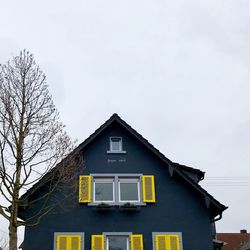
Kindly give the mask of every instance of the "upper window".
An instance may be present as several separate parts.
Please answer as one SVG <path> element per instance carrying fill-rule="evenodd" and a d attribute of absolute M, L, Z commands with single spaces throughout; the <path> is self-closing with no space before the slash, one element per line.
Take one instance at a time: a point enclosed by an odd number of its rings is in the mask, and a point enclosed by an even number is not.
<path fill-rule="evenodd" d="M 94 186 L 94 202 L 114 202 L 114 179 L 112 178 L 95 178 L 93 182 Z"/>
<path fill-rule="evenodd" d="M 109 151 L 106 152 L 111 153 L 125 153 L 127 152 L 123 150 L 123 146 L 122 137 L 110 137 L 110 146 Z"/>
<path fill-rule="evenodd" d="M 105 175 L 93 174 L 92 177 L 93 188 L 92 190 L 93 198 L 92 202 L 95 204 L 105 203 L 115 205 L 121 205 L 126 203 L 137 204 L 142 204 L 141 181 L 141 174 L 135 175 L 117 174 Z"/>
<path fill-rule="evenodd" d="M 156 203 L 155 191 L 154 176 L 150 175 L 134 174 L 109 174 L 104 174 L 79 175 L 79 203 L 88 203 L 91 205 L 98 205 L 101 203 L 107 203 L 111 205 L 124 205 L 128 206 L 135 205 L 145 205 L 145 203 Z"/>
<path fill-rule="evenodd" d="M 119 202 L 140 202 L 140 182 L 139 178 L 120 178 L 118 179 L 119 189 L 119 193 L 118 191 L 119 197 Z"/>

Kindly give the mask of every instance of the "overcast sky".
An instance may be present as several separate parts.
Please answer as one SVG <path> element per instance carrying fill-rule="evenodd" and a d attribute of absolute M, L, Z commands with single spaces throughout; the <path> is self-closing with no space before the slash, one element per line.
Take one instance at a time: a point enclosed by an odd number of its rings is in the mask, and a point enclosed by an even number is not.
<path fill-rule="evenodd" d="M 244 0 L 188 0 L 125 0 L 76 0 L 10 1 L 0 0 L 0 64 L 5 62 L 24 48 L 34 53 L 37 62 L 46 74 L 49 87 L 56 105 L 71 137 L 80 143 L 115 112 L 140 133 L 171 160 L 206 171 L 206 177 L 203 185 L 213 196 L 229 208 L 224 214 L 223 219 L 217 223 L 217 232 L 236 232 L 244 228 L 250 230 L 250 114 L 250 0 Z M 0 230 L 7 232 L 7 225 L 0 219 L 1 225 Z"/>

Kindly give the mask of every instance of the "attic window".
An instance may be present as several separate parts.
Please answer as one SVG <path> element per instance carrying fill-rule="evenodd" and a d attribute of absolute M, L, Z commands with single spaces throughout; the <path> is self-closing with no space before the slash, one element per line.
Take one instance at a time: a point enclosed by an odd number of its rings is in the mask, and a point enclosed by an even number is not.
<path fill-rule="evenodd" d="M 113 151 L 117 152 L 122 151 L 122 138 L 120 137 L 110 137 L 110 151 L 112 151 L 113 153 Z"/>
<path fill-rule="evenodd" d="M 123 144 L 122 137 L 110 137 L 109 143 L 110 141 L 110 147 L 109 151 L 106 152 L 108 153 L 125 153 L 127 152 L 123 150 Z"/>

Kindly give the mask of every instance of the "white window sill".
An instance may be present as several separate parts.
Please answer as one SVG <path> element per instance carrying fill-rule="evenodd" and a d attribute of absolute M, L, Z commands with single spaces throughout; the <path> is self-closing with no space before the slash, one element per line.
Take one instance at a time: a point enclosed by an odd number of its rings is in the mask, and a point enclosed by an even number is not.
<path fill-rule="evenodd" d="M 110 150 L 106 152 L 109 154 L 126 154 L 127 152 L 123 150 L 119 151 L 110 151 Z"/>
<path fill-rule="evenodd" d="M 122 206 L 128 203 L 129 202 L 107 202 L 99 203 L 95 202 L 91 202 L 87 204 L 89 205 L 87 206 L 99 206 L 101 204 L 106 204 L 108 206 Z M 142 202 L 133 202 L 135 203 L 131 203 L 131 205 L 140 206 L 146 206 L 146 203 Z"/>

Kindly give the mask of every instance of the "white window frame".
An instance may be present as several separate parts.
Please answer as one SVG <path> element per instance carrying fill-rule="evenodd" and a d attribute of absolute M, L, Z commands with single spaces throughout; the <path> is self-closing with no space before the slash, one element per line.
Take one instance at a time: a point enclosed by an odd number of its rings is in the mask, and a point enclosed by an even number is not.
<path fill-rule="evenodd" d="M 140 203 L 141 201 L 141 195 L 142 197 L 141 193 L 140 182 L 141 182 L 140 178 L 124 178 L 120 177 L 119 179 L 118 177 L 118 202 L 121 203 Z M 123 183 L 135 183 L 137 184 L 138 200 L 121 200 L 121 189 L 120 184 Z"/>
<path fill-rule="evenodd" d="M 122 137 L 110 137 L 110 151 L 119 151 L 119 152 L 122 151 Z M 113 149 L 113 144 L 111 144 L 115 142 L 118 142 L 119 144 L 119 149 L 117 150 L 118 149 Z"/>
<path fill-rule="evenodd" d="M 108 238 L 111 237 L 127 237 L 127 249 L 125 250 L 130 250 L 130 234 L 131 236 L 132 232 L 104 232 L 103 235 L 104 233 L 105 241 L 105 250 L 109 250 L 109 242 Z"/>
<path fill-rule="evenodd" d="M 97 206 L 101 203 L 105 203 L 109 205 L 116 206 L 121 206 L 125 204 L 125 203 L 129 203 L 133 204 L 137 206 L 144 206 L 147 204 L 143 202 L 142 197 L 142 174 L 116 174 L 112 173 L 108 174 L 99 174 L 94 173 L 96 174 L 90 174 L 91 177 L 92 175 L 92 193 L 93 201 L 87 204 L 90 206 Z M 137 201 L 120 201 L 120 197 L 119 179 L 126 179 L 136 179 L 138 180 L 139 200 Z M 95 180 L 99 180 L 97 179 L 108 180 L 112 179 L 114 180 L 113 185 L 113 200 L 111 201 L 96 201 L 95 198 Z"/>
<path fill-rule="evenodd" d="M 126 153 L 125 149 L 124 151 L 123 148 L 123 138 L 118 136 L 111 136 L 109 139 L 109 151 L 108 149 L 107 153 Z M 117 150 L 113 149 L 112 144 L 113 141 L 111 140 L 114 140 L 115 139 L 119 140 L 119 149 Z"/>
<path fill-rule="evenodd" d="M 115 179 L 111 177 L 109 179 L 109 177 L 107 178 L 94 178 L 93 181 L 93 199 L 94 203 L 114 203 L 115 201 Z M 95 193 L 95 187 L 96 183 L 108 183 L 108 184 L 112 183 L 113 191 L 113 199 L 111 200 L 101 200 L 103 201 L 96 200 L 95 195 L 96 191 Z"/>

